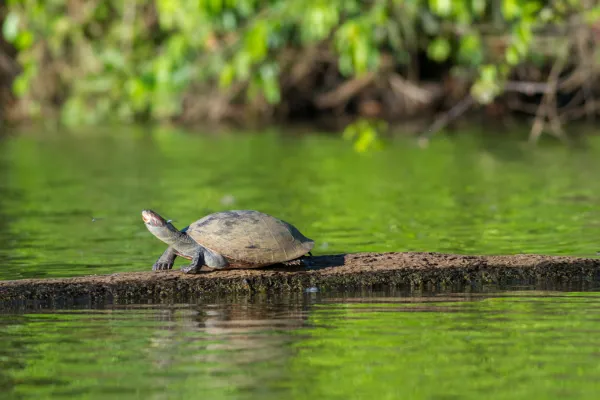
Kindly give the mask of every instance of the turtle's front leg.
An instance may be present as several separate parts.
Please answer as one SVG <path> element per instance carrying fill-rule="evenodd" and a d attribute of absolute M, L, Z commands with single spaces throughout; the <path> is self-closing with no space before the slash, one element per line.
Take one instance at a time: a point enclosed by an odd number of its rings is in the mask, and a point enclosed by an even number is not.
<path fill-rule="evenodd" d="M 173 246 L 169 246 L 165 251 L 154 264 L 152 268 L 153 271 L 164 270 L 169 270 L 173 267 L 176 256 Z"/>

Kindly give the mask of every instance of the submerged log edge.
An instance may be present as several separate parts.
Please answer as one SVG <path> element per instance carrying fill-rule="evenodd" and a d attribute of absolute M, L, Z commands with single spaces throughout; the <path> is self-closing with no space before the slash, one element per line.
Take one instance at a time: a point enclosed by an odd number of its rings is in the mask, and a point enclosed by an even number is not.
<path fill-rule="evenodd" d="M 132 272 L 64 278 L 0 281 L 0 304 L 17 301 L 38 301 L 74 299 L 82 297 L 98 301 L 131 301 L 181 299 L 219 294 L 266 292 L 279 291 L 301 291 L 312 288 L 322 291 L 373 288 L 393 286 L 416 289 L 493 284 L 549 284 L 592 283 L 600 281 L 600 259 L 559 256 L 527 255 L 479 256 L 408 252 L 404 253 L 360 253 L 309 257 L 307 266 L 277 266 L 259 269 L 237 269 L 207 272 L 188 276 L 176 270 L 156 272 Z"/>

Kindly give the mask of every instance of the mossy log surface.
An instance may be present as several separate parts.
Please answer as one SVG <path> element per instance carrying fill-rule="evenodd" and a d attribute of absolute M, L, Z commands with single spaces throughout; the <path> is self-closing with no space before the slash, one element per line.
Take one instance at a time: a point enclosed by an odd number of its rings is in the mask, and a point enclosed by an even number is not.
<path fill-rule="evenodd" d="M 563 284 L 600 282 L 600 259 L 556 256 L 528 255 L 484 256 L 469 256 L 434 253 L 402 253 L 362 253 L 309 257 L 307 266 L 276 266 L 259 269 L 236 269 L 206 272 L 192 275 L 183 274 L 177 270 L 156 272 L 150 271 L 121 273 L 64 278 L 0 281 L 0 304 L 28 301 L 48 301 L 84 298 L 94 301 L 175 301 L 210 295 L 247 292 L 298 291 L 315 288 L 321 291 L 339 290 L 372 289 L 389 286 L 412 288 L 453 287 L 470 285 L 501 284 L 523 284 L 556 283 Z"/>

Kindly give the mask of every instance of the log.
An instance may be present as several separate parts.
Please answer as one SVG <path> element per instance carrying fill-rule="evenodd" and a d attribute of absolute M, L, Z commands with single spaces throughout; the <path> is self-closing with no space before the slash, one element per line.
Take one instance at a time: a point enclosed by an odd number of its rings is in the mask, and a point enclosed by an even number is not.
<path fill-rule="evenodd" d="M 177 302 L 223 294 L 287 291 L 334 291 L 393 287 L 424 290 L 433 290 L 437 288 L 461 288 L 485 285 L 538 285 L 542 284 L 559 285 L 588 284 L 600 281 L 600 259 L 559 256 L 527 255 L 479 256 L 415 252 L 400 253 L 359 253 L 309 257 L 307 261 L 308 266 L 276 266 L 258 269 L 235 269 L 205 272 L 193 275 L 183 274 L 177 270 L 154 272 L 131 272 L 63 278 L 0 281 L 0 308 L 24 302 L 135 302 L 146 301 Z"/>

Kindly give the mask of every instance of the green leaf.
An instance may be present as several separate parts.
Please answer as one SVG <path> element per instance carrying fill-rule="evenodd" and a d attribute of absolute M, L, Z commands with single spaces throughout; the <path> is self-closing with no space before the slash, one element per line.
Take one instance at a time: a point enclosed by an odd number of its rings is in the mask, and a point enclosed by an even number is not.
<path fill-rule="evenodd" d="M 301 26 L 302 38 L 305 42 L 322 40 L 329 35 L 334 26 L 338 24 L 339 16 L 337 8 L 329 4 L 322 4 L 320 5 L 311 7 L 305 12 Z"/>
<path fill-rule="evenodd" d="M 144 81 L 138 78 L 134 78 L 126 82 L 126 91 L 127 91 L 133 107 L 138 111 L 142 111 L 147 107 L 148 103 L 149 96 L 151 95 L 150 88 L 146 85 Z"/>
<path fill-rule="evenodd" d="M 224 29 L 228 31 L 232 31 L 237 28 L 237 19 L 235 13 L 231 11 L 225 11 L 222 17 L 222 21 Z"/>
<path fill-rule="evenodd" d="M 267 47 L 268 39 L 268 27 L 266 21 L 259 21 L 251 28 L 247 34 L 245 44 L 246 42 L 246 50 L 253 60 L 257 62 L 262 61 L 266 57 L 268 49 Z"/>
<path fill-rule="evenodd" d="M 247 92 L 247 98 L 252 101 L 256 98 L 262 89 L 262 82 L 257 77 L 255 78 L 250 80 L 248 85 Z"/>
<path fill-rule="evenodd" d="M 592 8 L 588 11 L 584 13 L 584 21 L 588 24 L 593 24 L 599 21 L 600 21 L 600 6 L 597 6 Z"/>
<path fill-rule="evenodd" d="M 532 25 L 529 23 L 525 21 L 521 21 L 516 27 L 516 31 L 518 39 L 525 43 L 529 43 L 532 39 L 533 35 L 532 30 Z"/>
<path fill-rule="evenodd" d="M 61 119 L 62 123 L 68 126 L 73 126 L 83 124 L 88 120 L 93 118 L 93 113 L 88 112 L 84 103 L 82 99 L 78 97 L 70 97 L 65 103 L 62 108 L 61 113 Z"/>
<path fill-rule="evenodd" d="M 522 13 L 529 16 L 533 17 L 535 20 L 535 18 L 542 8 L 542 4 L 540 2 L 536 1 L 526 1 L 522 6 Z"/>
<path fill-rule="evenodd" d="M 380 136 L 380 132 L 387 128 L 387 124 L 382 121 L 373 121 L 365 119 L 359 119 L 359 120 L 347 126 L 344 130 L 342 136 L 346 140 L 354 140 L 353 146 L 356 151 L 361 153 L 370 150 L 378 150 L 382 148 L 382 142 Z"/>
<path fill-rule="evenodd" d="M 280 91 L 278 82 L 273 79 L 268 80 L 264 81 L 262 86 L 264 95 L 266 99 L 269 104 L 276 104 L 280 102 Z"/>
<path fill-rule="evenodd" d="M 120 70 L 125 70 L 127 66 L 127 63 L 125 59 L 125 55 L 120 51 L 114 48 L 109 47 L 104 52 L 100 54 L 100 58 L 106 67 L 115 69 Z"/>
<path fill-rule="evenodd" d="M 158 18 L 161 28 L 166 29 L 171 29 L 177 25 L 179 19 L 178 16 L 178 8 L 176 3 L 170 0 L 157 0 L 156 3 Z"/>
<path fill-rule="evenodd" d="M 372 22 L 371 23 L 375 25 L 379 25 L 382 26 L 388 23 L 389 19 L 389 9 L 381 4 L 376 4 L 373 8 L 371 12 L 370 18 Z"/>
<path fill-rule="evenodd" d="M 469 34 L 462 37 L 459 43 L 459 47 L 457 57 L 459 61 L 465 64 L 472 65 L 480 65 L 483 61 L 483 54 L 481 40 L 478 34 Z"/>
<path fill-rule="evenodd" d="M 499 83 L 498 68 L 494 65 L 486 65 L 480 68 L 480 77 L 471 88 L 471 94 L 480 104 L 490 104 L 501 91 Z"/>
<path fill-rule="evenodd" d="M 484 65 L 480 70 L 480 78 L 482 81 L 491 82 L 496 80 L 498 75 L 496 66 L 492 65 Z"/>
<path fill-rule="evenodd" d="M 364 39 L 359 39 L 354 43 L 353 60 L 355 71 L 358 74 L 365 72 L 367 69 L 368 63 L 369 47 L 369 43 Z"/>
<path fill-rule="evenodd" d="M 361 153 L 365 152 L 369 150 L 379 150 L 381 147 L 381 142 L 379 138 L 378 134 L 376 130 L 372 128 L 364 130 L 360 133 L 358 138 L 354 144 L 354 148 L 357 152 Z"/>
<path fill-rule="evenodd" d="M 473 11 L 474 14 L 479 17 L 483 16 L 485 12 L 486 8 L 486 1 L 484 0 L 471 0 L 471 7 Z"/>
<path fill-rule="evenodd" d="M 341 74 L 346 77 L 351 76 L 354 72 L 354 70 L 352 62 L 352 57 L 346 52 L 347 53 L 340 54 L 338 61 L 338 67 Z"/>
<path fill-rule="evenodd" d="M 12 43 L 16 38 L 18 33 L 19 17 L 18 13 L 13 12 L 9 12 L 5 18 L 4 23 L 2 28 L 3 36 L 7 41 Z"/>
<path fill-rule="evenodd" d="M 268 63 L 261 66 L 259 71 L 262 82 L 262 86 L 263 92 L 267 101 L 271 104 L 276 104 L 280 102 L 280 91 L 278 79 L 278 66 L 272 63 Z"/>
<path fill-rule="evenodd" d="M 356 124 L 349 124 L 344 130 L 342 134 L 343 139 L 347 140 L 351 140 L 353 138 L 358 134 L 356 126 Z"/>
<path fill-rule="evenodd" d="M 220 74 L 219 79 L 219 84 L 221 88 L 226 88 L 230 87 L 230 86 L 233 81 L 235 77 L 235 68 L 234 66 L 230 64 L 226 64 L 223 68 Z"/>
<path fill-rule="evenodd" d="M 17 97 L 21 97 L 27 93 L 29 88 L 29 78 L 26 74 L 22 74 L 18 76 L 17 76 L 13 82 L 12 87 L 13 92 Z"/>
<path fill-rule="evenodd" d="M 508 63 L 509 64 L 513 66 L 517 65 L 520 61 L 520 56 L 515 46 L 511 46 L 507 49 L 506 54 L 506 59 Z"/>
<path fill-rule="evenodd" d="M 428 45 L 427 52 L 428 56 L 433 60 L 438 62 L 442 62 L 446 60 L 449 56 L 451 51 L 451 47 L 449 41 L 443 38 L 436 38 Z"/>
<path fill-rule="evenodd" d="M 18 34 L 14 42 L 15 46 L 18 50 L 22 50 L 29 49 L 32 45 L 34 41 L 34 37 L 32 32 L 28 31 L 23 31 Z"/>
<path fill-rule="evenodd" d="M 207 8 L 216 14 L 222 11 L 224 6 L 223 1 L 224 0 L 207 0 Z"/>
<path fill-rule="evenodd" d="M 429 13 L 424 13 L 421 18 L 424 32 L 429 35 L 437 35 L 440 31 L 440 22 Z"/>
<path fill-rule="evenodd" d="M 520 5 L 517 0 L 502 0 L 502 13 L 507 20 L 512 20 L 520 16 L 521 14 L 521 9 Z"/>
<path fill-rule="evenodd" d="M 446 17 L 450 15 L 452 11 L 452 4 L 453 4 L 451 0 L 429 0 L 429 6 L 432 11 L 439 16 L 444 17 Z"/>
<path fill-rule="evenodd" d="M 250 71 L 252 63 L 251 64 L 250 54 L 247 52 L 242 50 L 241 52 L 237 53 L 233 61 L 235 68 L 236 75 L 240 81 L 244 81 L 250 78 Z"/>

